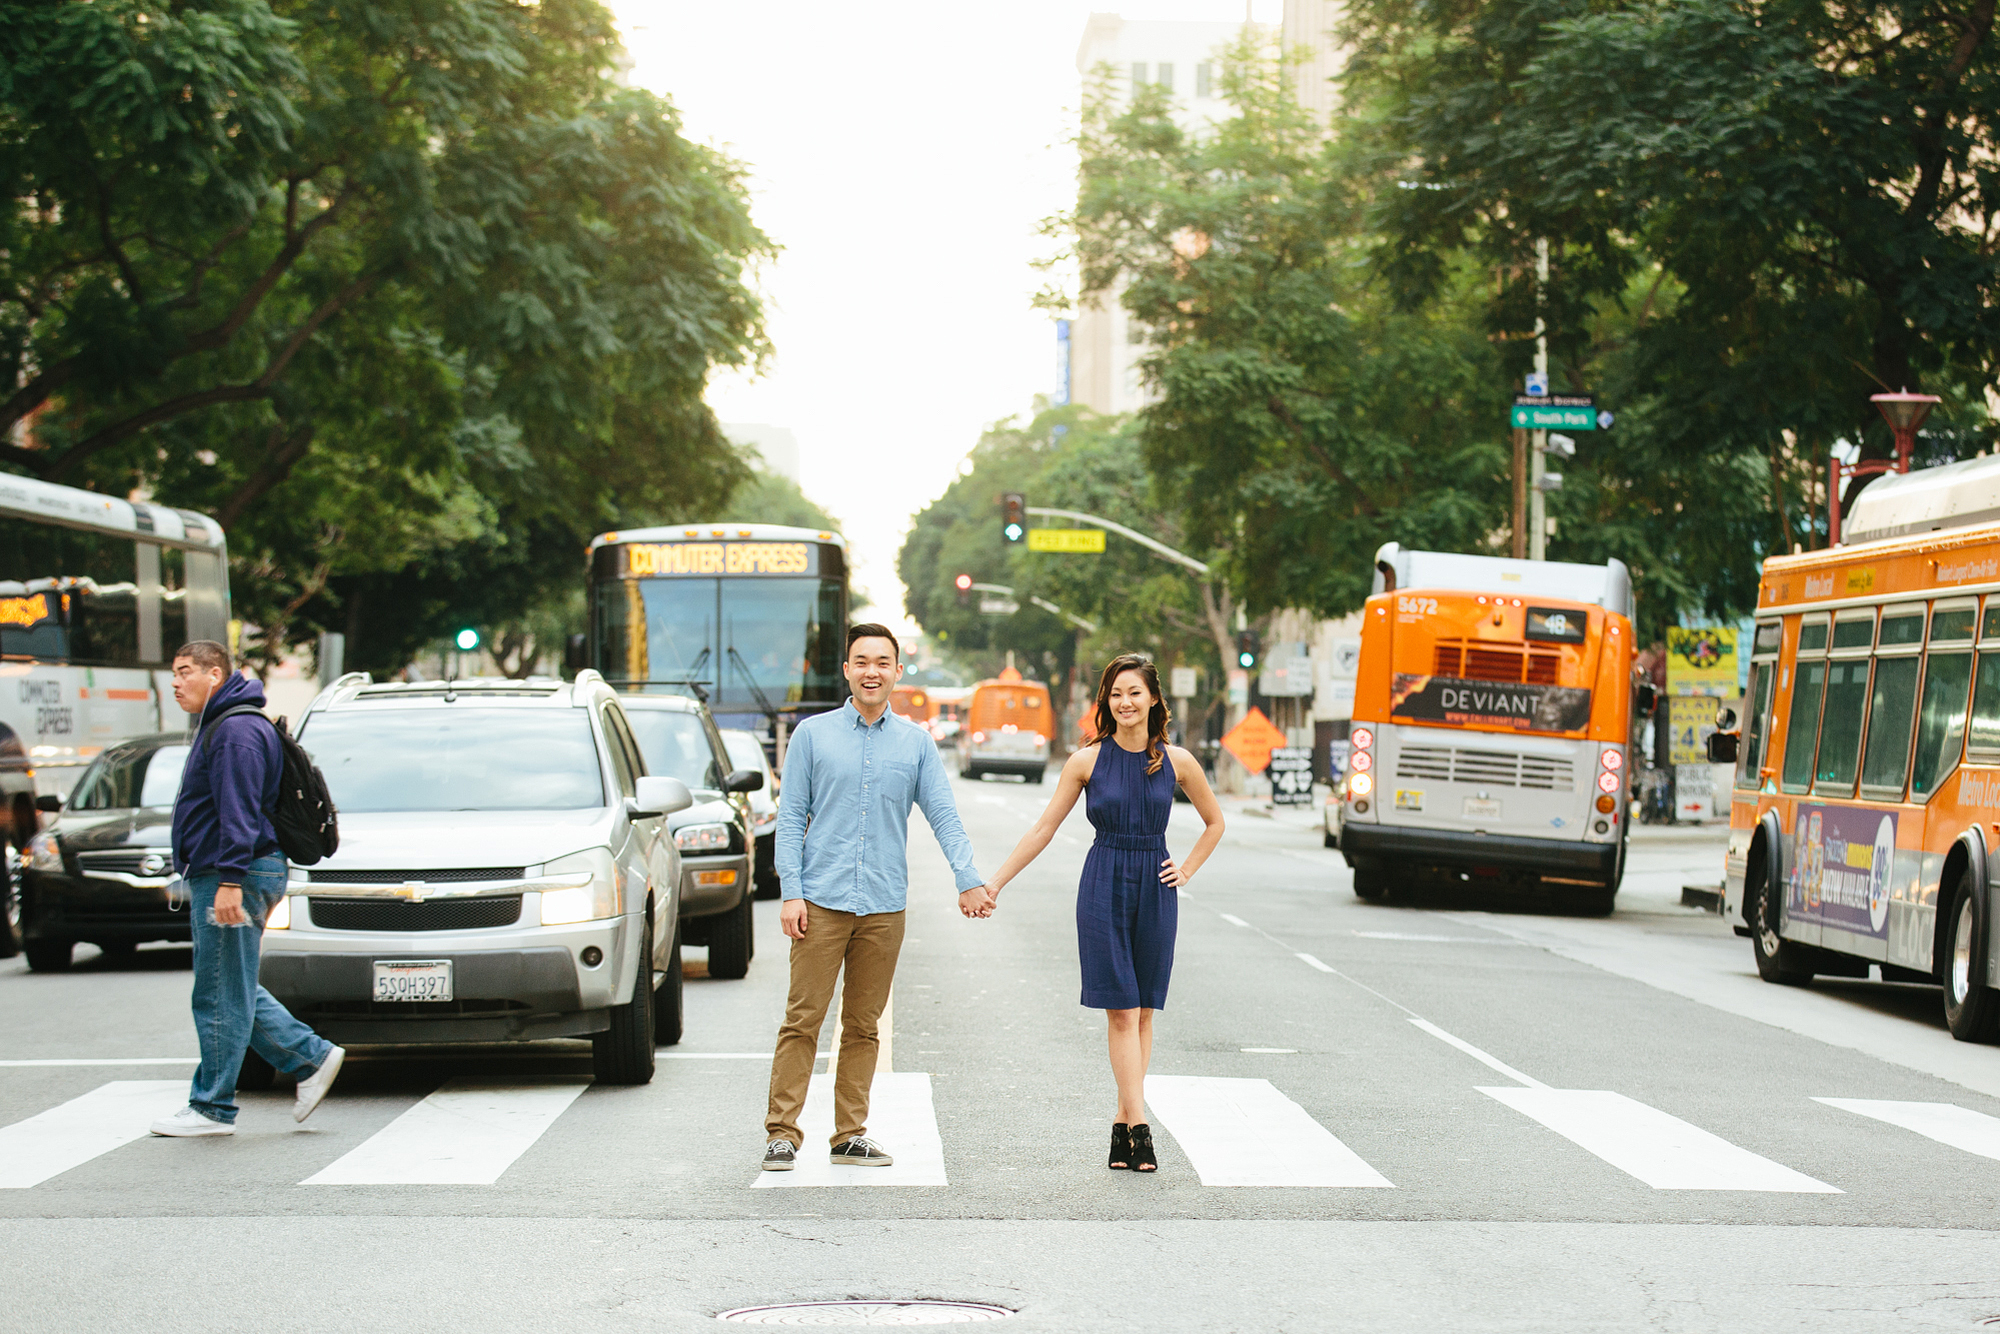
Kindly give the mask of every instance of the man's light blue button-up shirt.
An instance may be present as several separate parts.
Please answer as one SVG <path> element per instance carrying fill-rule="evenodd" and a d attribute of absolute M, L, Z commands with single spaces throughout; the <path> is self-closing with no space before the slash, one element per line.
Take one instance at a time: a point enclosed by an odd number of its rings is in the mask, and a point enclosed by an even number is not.
<path fill-rule="evenodd" d="M 821 907 L 863 915 L 904 910 L 907 892 L 907 821 L 912 805 L 920 806 L 950 863 L 960 892 L 982 884 L 934 740 L 926 730 L 890 711 L 872 725 L 864 721 L 851 699 L 839 711 L 808 718 L 791 736 L 786 755 L 775 839 L 777 868 L 785 900 L 804 898 Z"/>

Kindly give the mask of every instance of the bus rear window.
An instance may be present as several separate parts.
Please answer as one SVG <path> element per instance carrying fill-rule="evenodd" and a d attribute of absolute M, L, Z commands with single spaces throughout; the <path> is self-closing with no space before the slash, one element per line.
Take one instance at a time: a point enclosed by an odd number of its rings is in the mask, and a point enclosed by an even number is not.
<path fill-rule="evenodd" d="M 1580 644 L 1586 642 L 1587 616 L 1583 613 L 1571 610 L 1530 606 L 1526 610 L 1525 637 L 1530 640 Z"/>

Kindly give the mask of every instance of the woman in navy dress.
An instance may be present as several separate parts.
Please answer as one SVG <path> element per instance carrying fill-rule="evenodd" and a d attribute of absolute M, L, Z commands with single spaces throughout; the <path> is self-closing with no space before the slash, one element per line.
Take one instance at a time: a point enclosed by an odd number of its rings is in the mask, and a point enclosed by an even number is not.
<path fill-rule="evenodd" d="M 1044 850 L 1082 792 L 1095 838 L 1082 870 L 1076 912 L 1082 979 L 1081 1005 L 1106 1011 L 1109 1053 L 1119 1096 L 1108 1164 L 1109 1168 L 1156 1171 L 1156 1156 L 1144 1108 L 1144 1079 L 1150 1061 L 1154 1012 L 1165 1007 L 1174 954 L 1179 892 L 1212 852 L 1223 834 L 1223 815 L 1199 765 L 1187 750 L 1165 743 L 1169 716 L 1152 661 L 1129 653 L 1111 661 L 1100 678 L 1091 733 L 1100 740 L 1075 752 L 1066 762 L 1050 804 L 987 886 L 995 895 Z M 1177 864 L 1167 850 L 1165 836 L 1177 783 L 1184 787 L 1206 827 L 1185 861 Z"/>

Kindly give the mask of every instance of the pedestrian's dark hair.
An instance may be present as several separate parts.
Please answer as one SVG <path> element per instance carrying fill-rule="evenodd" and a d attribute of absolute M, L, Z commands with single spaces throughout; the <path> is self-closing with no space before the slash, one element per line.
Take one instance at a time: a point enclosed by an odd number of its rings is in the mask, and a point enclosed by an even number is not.
<path fill-rule="evenodd" d="M 185 658 L 192 660 L 198 667 L 205 669 L 220 669 L 226 676 L 232 669 L 231 655 L 225 645 L 213 640 L 197 640 L 184 644 L 175 650 L 170 661 Z"/>
<path fill-rule="evenodd" d="M 1109 744 L 1118 727 L 1109 704 L 1109 694 L 1118 677 L 1127 672 L 1139 672 L 1153 700 L 1147 719 L 1148 731 L 1146 774 L 1158 773 L 1166 759 L 1164 747 L 1171 715 L 1164 698 L 1155 664 L 1142 654 L 1128 653 L 1113 659 L 1104 669 L 1097 692 L 1093 721 L 1095 740 L 1101 744 Z"/>
<path fill-rule="evenodd" d="M 874 637 L 886 638 L 892 643 L 898 663 L 900 660 L 900 645 L 896 637 L 887 626 L 877 623 L 858 623 L 850 626 L 846 641 L 846 652 L 850 654 L 856 641 L 863 638 Z"/>

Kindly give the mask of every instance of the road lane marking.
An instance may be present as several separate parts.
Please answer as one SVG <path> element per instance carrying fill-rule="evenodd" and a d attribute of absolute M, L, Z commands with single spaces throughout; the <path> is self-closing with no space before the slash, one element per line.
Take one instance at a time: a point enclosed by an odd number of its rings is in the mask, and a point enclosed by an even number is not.
<path fill-rule="evenodd" d="M 1311 954 L 1302 952 L 1297 952 L 1295 957 L 1303 961 L 1316 970 L 1326 973 L 1332 974 L 1338 971 Z"/>
<path fill-rule="evenodd" d="M 194 1065 L 199 1063 L 199 1056 L 185 1057 L 21 1059 L 0 1060 L 0 1068 L 59 1067 L 148 1066 L 153 1065 Z"/>
<path fill-rule="evenodd" d="M 1546 1088 L 1481 1087 L 1479 1091 L 1532 1118 L 1606 1162 L 1659 1190 L 1721 1190 L 1794 1193 L 1842 1193 L 1836 1188 L 1753 1153 L 1663 1111 L 1614 1092 Z"/>
<path fill-rule="evenodd" d="M 113 1081 L 79 1097 L 0 1130 L 0 1188 L 29 1188 L 147 1135 L 152 1121 L 168 1116 L 187 1104 L 188 1085 L 185 1080 L 163 1081 Z"/>
<path fill-rule="evenodd" d="M 1545 1089 L 1549 1086 L 1524 1074 L 1482 1050 L 1429 1022 L 1420 1018 L 1412 1018 L 1410 1022 L 1426 1032 L 1486 1065 L 1493 1070 L 1532 1088 Z"/>
<path fill-rule="evenodd" d="M 1212 1187 L 1329 1187 L 1394 1188 L 1390 1182 L 1266 1079 L 1150 1075 L 1145 1081 L 1145 1101 L 1196 1168 L 1201 1184 Z"/>
<path fill-rule="evenodd" d="M 1244 920 L 1234 915 L 1226 913 L 1220 913 L 1219 916 L 1225 921 L 1235 926 L 1243 928 L 1248 928 L 1249 924 Z"/>
<path fill-rule="evenodd" d="M 1528 944 L 1528 942 L 1506 938 L 1478 937 L 1458 937 L 1430 934 L 1361 931 L 1357 930 L 1350 933 L 1357 938 L 1440 943 L 1474 943 L 1514 947 Z"/>
<path fill-rule="evenodd" d="M 1253 1054 L 1297 1054 L 1298 1049 L 1293 1049 L 1269 1047 L 1241 1047 L 1238 1052 Z"/>
<path fill-rule="evenodd" d="M 591 1083 L 587 1080 L 526 1083 L 496 1079 L 456 1078 L 447 1082 L 355 1149 L 299 1184 L 314 1185 L 491 1185 L 546 1132 Z"/>
<path fill-rule="evenodd" d="M 867 1134 L 894 1157 L 892 1166 L 873 1168 L 832 1165 L 825 1154 L 834 1132 L 832 1075 L 813 1076 L 798 1123 L 805 1142 L 798 1155 L 797 1166 L 790 1172 L 759 1172 L 752 1188 L 784 1188 L 874 1186 L 947 1186 L 941 1137 L 928 1073 L 877 1073 L 871 1088 Z"/>
<path fill-rule="evenodd" d="M 1815 1101 L 1906 1129 L 1948 1146 L 1990 1159 L 2000 1160 L 2000 1119 L 1947 1103 L 1852 1099 L 1817 1097 Z"/>

